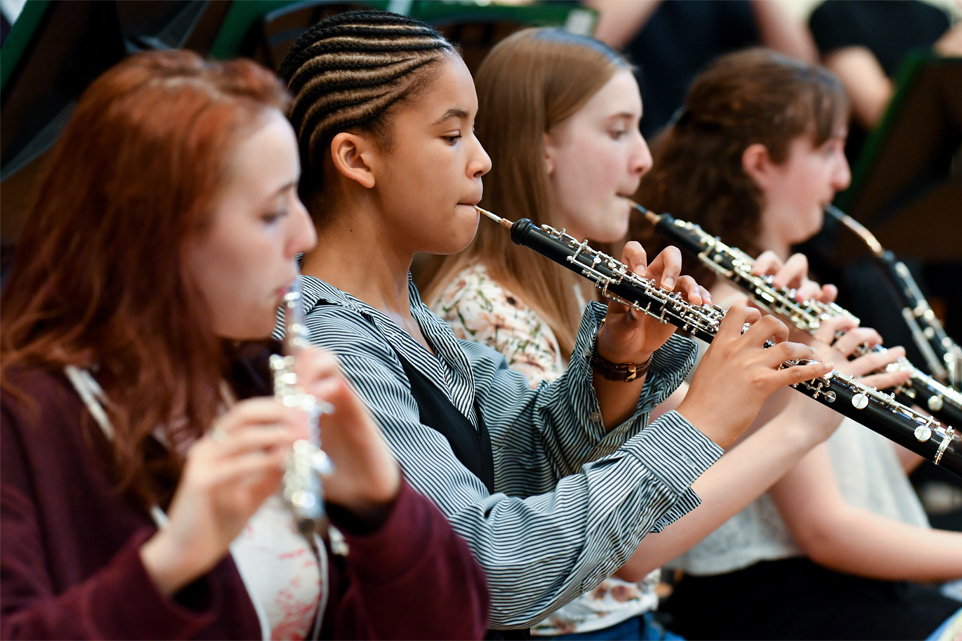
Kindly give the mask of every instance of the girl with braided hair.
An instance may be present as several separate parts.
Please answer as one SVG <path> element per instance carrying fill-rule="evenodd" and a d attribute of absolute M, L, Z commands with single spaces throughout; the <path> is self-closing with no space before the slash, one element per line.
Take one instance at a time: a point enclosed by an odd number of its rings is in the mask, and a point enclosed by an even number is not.
<path fill-rule="evenodd" d="M 284 113 L 289 98 L 273 74 L 249 61 L 206 62 L 190 51 L 138 53 L 109 70 L 85 91 L 62 135 L 23 234 L 2 301 L 0 431 L 0 635 L 4 639 L 269 638 L 480 638 L 485 628 L 487 601 L 483 573 L 437 507 L 408 487 L 372 419 L 345 381 L 333 356 L 305 348 L 295 356 L 299 385 L 335 409 L 323 422 L 323 444 L 337 469 L 323 481 L 328 514 L 351 550 L 345 557 L 297 530 L 279 489 L 292 443 L 309 435 L 307 417 L 273 397 L 268 358 L 280 346 L 268 343 L 278 304 L 297 275 L 296 256 L 314 245 L 314 230 L 296 194 L 299 166 L 296 140 Z"/>
<path fill-rule="evenodd" d="M 486 570 L 492 595 L 491 625 L 498 630 L 526 628 L 592 587 L 620 567 L 646 534 L 662 529 L 699 503 L 690 486 L 751 421 L 761 401 L 778 387 L 828 371 L 830 363 L 776 370 L 789 355 L 811 357 L 811 348 L 785 341 L 786 326 L 745 307 L 733 309 L 694 379 L 685 404 L 648 424 L 649 411 L 676 387 L 690 368 L 695 346 L 668 327 L 613 303 L 588 305 L 574 340 L 568 370 L 554 382 L 534 388 L 493 349 L 455 338 L 450 328 L 424 306 L 408 273 L 416 252 L 450 253 L 462 250 L 476 234 L 483 176 L 492 166 L 473 130 L 478 104 L 472 79 L 454 47 L 424 23 L 386 12 L 356 12 L 336 15 L 310 28 L 291 48 L 281 70 L 294 97 L 290 116 L 300 143 L 303 168 L 302 192 L 319 233 L 319 246 L 303 258 L 304 285 L 312 340 L 336 353 L 345 372 L 378 421 L 410 482 L 439 505 Z M 705 291 L 679 270 L 679 251 L 667 249 L 649 263 L 640 244 L 628 244 L 622 258 L 632 269 L 701 304 Z M 648 372 L 636 378 L 623 375 L 632 363 Z M 772 335 L 781 343 L 772 350 L 761 347 Z M 741 335 L 745 321 L 754 325 Z"/>

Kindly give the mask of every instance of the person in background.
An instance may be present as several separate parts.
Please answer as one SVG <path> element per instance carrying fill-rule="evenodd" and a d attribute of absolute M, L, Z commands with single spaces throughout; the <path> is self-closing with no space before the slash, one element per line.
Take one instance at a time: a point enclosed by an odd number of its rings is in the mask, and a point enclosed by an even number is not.
<path fill-rule="evenodd" d="M 683 102 L 685 94 L 693 78 L 718 56 L 752 46 L 765 46 L 806 62 L 814 62 L 818 56 L 805 24 L 792 16 L 778 0 L 587 0 L 586 5 L 600 11 L 594 36 L 618 51 L 624 51 L 637 68 L 636 75 L 647 112 L 641 126 L 643 135 L 651 139 L 667 125 L 673 113 Z"/>
<path fill-rule="evenodd" d="M 825 0 L 810 13 L 809 26 L 822 64 L 838 76 L 852 102 L 852 121 L 846 147 L 846 154 L 850 163 L 856 162 L 869 132 L 879 124 L 894 92 L 893 81 L 907 55 L 913 51 L 934 51 L 940 55 L 962 56 L 962 24 L 952 28 L 951 16 L 942 8 L 921 0 L 905 0 L 898 2 L 879 0 Z"/>

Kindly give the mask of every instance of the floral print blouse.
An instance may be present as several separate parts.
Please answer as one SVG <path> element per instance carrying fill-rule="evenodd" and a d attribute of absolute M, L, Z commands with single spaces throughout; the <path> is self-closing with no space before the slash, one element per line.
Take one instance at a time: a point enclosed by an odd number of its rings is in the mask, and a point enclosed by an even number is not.
<path fill-rule="evenodd" d="M 512 368 L 522 372 L 534 388 L 542 381 L 550 382 L 564 373 L 567 363 L 561 354 L 556 337 L 551 329 L 520 297 L 504 288 L 490 277 L 485 266 L 479 263 L 464 269 L 428 305 L 450 325 L 458 338 L 484 343 L 503 354 Z M 603 581 L 599 586 L 553 613 L 530 631 L 536 636 L 545 636 L 596 631 L 612 626 L 656 608 L 658 600 L 654 590 L 660 578 L 660 570 L 656 570 L 639 583 L 630 583 L 612 578 Z"/>
<path fill-rule="evenodd" d="M 522 300 L 491 279 L 485 267 L 479 264 L 463 271 L 453 279 L 434 301 L 427 302 L 434 312 L 450 324 L 457 337 L 486 344 L 504 355 L 510 367 L 522 372 L 534 387 L 541 381 L 552 381 L 563 373 L 567 365 L 561 354 L 556 337 L 550 327 Z"/>

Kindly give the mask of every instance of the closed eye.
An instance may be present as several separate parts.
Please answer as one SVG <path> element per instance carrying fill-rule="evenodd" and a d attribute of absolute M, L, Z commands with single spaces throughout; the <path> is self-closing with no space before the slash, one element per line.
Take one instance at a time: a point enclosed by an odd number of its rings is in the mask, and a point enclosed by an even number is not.
<path fill-rule="evenodd" d="M 261 220 L 267 224 L 271 224 L 275 223 L 287 215 L 288 212 L 285 210 L 279 210 L 281 211 L 272 212 L 261 215 Z"/>

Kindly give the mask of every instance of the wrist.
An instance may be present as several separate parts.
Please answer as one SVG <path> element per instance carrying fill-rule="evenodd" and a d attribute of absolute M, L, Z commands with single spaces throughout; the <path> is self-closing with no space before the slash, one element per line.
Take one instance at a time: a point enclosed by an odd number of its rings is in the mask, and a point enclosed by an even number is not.
<path fill-rule="evenodd" d="M 171 596 L 203 573 L 185 554 L 179 553 L 173 548 L 169 536 L 163 531 L 159 531 L 141 546 L 140 553 L 141 563 L 159 591 L 167 597 Z"/>
<path fill-rule="evenodd" d="M 597 331 L 593 353 L 612 363 L 640 363 L 648 361 L 661 345 L 652 346 L 643 344 L 627 353 L 622 349 L 616 349 L 619 343 L 615 342 L 615 348 L 611 344 L 610 329 L 606 329 L 606 318 L 603 317 Z"/>
<path fill-rule="evenodd" d="M 643 361 L 633 362 L 613 362 L 600 355 L 596 349 L 589 358 L 589 364 L 592 370 L 607 380 L 618 382 L 632 382 L 646 375 L 651 365 L 651 353 Z"/>

